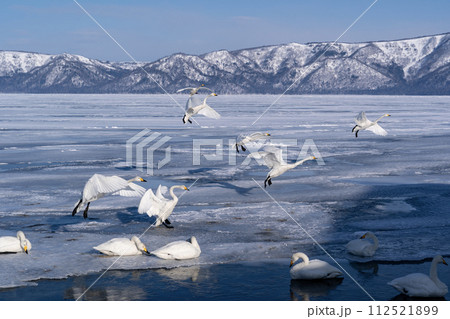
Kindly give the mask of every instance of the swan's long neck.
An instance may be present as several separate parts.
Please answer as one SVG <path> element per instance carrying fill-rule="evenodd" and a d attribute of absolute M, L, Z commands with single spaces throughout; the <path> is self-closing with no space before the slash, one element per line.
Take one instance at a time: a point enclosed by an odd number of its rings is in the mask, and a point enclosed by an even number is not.
<path fill-rule="evenodd" d="M 128 183 L 131 183 L 135 181 L 134 177 L 133 179 L 127 180 Z"/>
<path fill-rule="evenodd" d="M 437 273 L 437 266 L 439 259 L 435 258 L 434 258 L 431 265 L 430 270 L 430 277 L 432 280 L 434 282 L 439 285 L 440 283 L 440 285 L 444 284 L 439 280 Z"/>
<path fill-rule="evenodd" d="M 177 201 L 178 199 L 178 197 L 174 194 L 174 190 L 175 188 L 179 188 L 179 186 L 172 186 L 169 191 L 169 192 L 172 197 L 172 199 Z"/>
<path fill-rule="evenodd" d="M 379 244 L 379 240 L 378 239 L 374 234 L 369 232 L 366 236 L 369 238 L 371 238 L 374 242 L 374 249 L 378 249 Z"/>
<path fill-rule="evenodd" d="M 311 158 L 309 157 L 307 158 L 306 158 L 297 162 L 293 164 L 292 165 L 293 169 L 294 168 L 300 165 L 309 160 L 311 160 Z"/>
<path fill-rule="evenodd" d="M 372 123 L 376 124 L 374 123 L 376 123 L 385 117 L 387 115 L 383 115 Z"/>
<path fill-rule="evenodd" d="M 192 245 L 200 250 L 200 247 L 195 237 L 193 235 L 190 240 Z"/>
<path fill-rule="evenodd" d="M 293 257 L 295 263 L 298 259 L 302 259 L 304 264 L 304 265 L 308 265 L 309 263 L 309 259 L 307 255 L 303 253 L 295 253 Z"/>
<path fill-rule="evenodd" d="M 207 99 L 211 96 L 209 95 L 207 96 L 206 96 L 203 102 L 203 105 L 207 105 L 206 104 Z"/>

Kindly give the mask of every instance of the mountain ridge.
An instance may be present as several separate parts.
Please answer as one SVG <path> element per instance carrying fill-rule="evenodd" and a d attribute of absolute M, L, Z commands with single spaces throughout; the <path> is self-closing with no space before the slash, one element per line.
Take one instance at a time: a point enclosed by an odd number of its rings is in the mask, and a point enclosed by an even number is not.
<path fill-rule="evenodd" d="M 292 42 L 286 44 L 272 45 L 229 51 L 224 49 L 197 55 L 182 53 L 176 53 L 151 62 L 115 62 L 103 61 L 66 53 L 54 55 L 19 51 L 0 51 L 0 92 L 5 93 L 162 93 L 160 88 L 151 78 L 155 80 L 169 92 L 175 92 L 178 88 L 204 83 L 220 94 L 279 94 L 292 85 L 287 94 L 387 94 L 450 95 L 450 32 L 436 35 L 411 38 L 391 41 L 387 40 L 351 43 L 339 42 L 312 42 L 304 44 Z"/>

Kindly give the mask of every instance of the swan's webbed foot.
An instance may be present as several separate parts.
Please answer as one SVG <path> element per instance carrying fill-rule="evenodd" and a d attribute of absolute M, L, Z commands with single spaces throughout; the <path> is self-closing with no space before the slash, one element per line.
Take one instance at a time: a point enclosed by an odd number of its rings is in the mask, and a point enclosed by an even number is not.
<path fill-rule="evenodd" d="M 77 213 L 78 209 L 82 202 L 82 200 L 81 198 L 75 207 L 72 212 L 72 216 L 73 216 Z"/>
<path fill-rule="evenodd" d="M 169 225 L 171 224 L 171 223 L 167 218 L 164 222 Z"/>
<path fill-rule="evenodd" d="M 242 144 L 241 147 L 242 151 L 244 151 L 245 153 L 246 149 Z"/>
<path fill-rule="evenodd" d="M 84 219 L 87 219 L 88 217 L 88 211 L 90 203 L 91 202 L 88 202 L 83 214 Z"/>
<path fill-rule="evenodd" d="M 272 182 L 270 177 L 268 181 L 269 186 L 272 185 Z"/>
<path fill-rule="evenodd" d="M 358 137 L 358 133 L 359 131 L 358 129 L 355 133 L 355 137 L 357 138 Z"/>
<path fill-rule="evenodd" d="M 235 144 L 235 147 L 238 154 L 239 152 L 239 148 L 237 144 Z"/>
<path fill-rule="evenodd" d="M 174 228 L 174 227 L 170 225 L 169 226 L 170 222 L 169 221 L 169 225 L 167 222 L 166 224 L 167 220 L 161 223 L 167 228 L 172 229 Z"/>
<path fill-rule="evenodd" d="M 188 122 L 192 124 L 193 123 L 192 120 L 188 119 Z"/>

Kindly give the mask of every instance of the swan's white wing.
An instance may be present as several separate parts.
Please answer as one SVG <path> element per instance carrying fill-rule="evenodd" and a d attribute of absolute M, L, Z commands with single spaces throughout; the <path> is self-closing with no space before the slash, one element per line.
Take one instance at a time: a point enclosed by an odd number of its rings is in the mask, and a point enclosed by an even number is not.
<path fill-rule="evenodd" d="M 214 110 L 214 109 L 207 105 L 201 109 L 198 113 L 199 114 L 203 115 L 207 117 L 215 119 L 218 119 L 222 116 Z"/>
<path fill-rule="evenodd" d="M 163 200 L 166 198 L 162 195 L 165 194 L 168 190 L 169 189 L 165 186 L 159 185 L 156 191 L 156 197 L 160 199 L 164 199 Z"/>
<path fill-rule="evenodd" d="M 368 125 L 371 124 L 371 121 L 367 119 L 367 118 L 364 111 L 363 111 L 359 113 L 355 120 L 355 123 L 358 125 L 363 127 Z"/>
<path fill-rule="evenodd" d="M 277 163 L 277 165 L 282 164 L 286 164 L 286 163 L 283 158 L 282 151 L 282 150 L 276 147 L 270 146 L 266 147 L 265 146 L 264 151 L 268 154 L 264 157 L 269 161 L 273 163 Z"/>
<path fill-rule="evenodd" d="M 121 190 L 112 194 L 113 195 L 117 195 L 127 197 L 141 197 L 146 191 L 147 190 L 143 187 L 134 183 L 129 183 L 127 187 L 127 188 Z"/>
<path fill-rule="evenodd" d="M 138 208 L 138 212 L 141 214 L 148 213 L 148 211 L 153 208 L 152 207 L 161 205 L 162 201 L 163 200 L 157 197 L 156 197 L 151 189 L 148 189 L 142 197 Z"/>
<path fill-rule="evenodd" d="M 187 101 L 186 106 L 186 110 L 190 109 L 188 108 L 193 108 L 202 104 L 203 103 L 198 96 L 199 95 L 191 95 Z"/>
<path fill-rule="evenodd" d="M 191 90 L 195 88 L 186 87 L 188 88 L 183 88 L 176 91 L 176 93 L 179 93 L 186 90 Z"/>
<path fill-rule="evenodd" d="M 366 130 L 372 131 L 374 133 L 378 135 L 385 136 L 388 134 L 378 123 L 375 123 L 375 124 L 367 128 Z"/>
<path fill-rule="evenodd" d="M 263 159 L 266 166 L 271 169 L 277 166 L 278 166 L 284 162 L 281 157 L 281 163 L 276 153 L 265 151 L 258 151 L 260 152 L 256 152 L 249 154 L 249 157 L 256 159 Z"/>
<path fill-rule="evenodd" d="M 105 176 L 98 174 L 94 174 L 88 181 L 85 186 L 83 193 L 84 197 L 88 199 L 93 198 L 100 194 L 107 194 L 116 192 L 127 187 L 129 183 L 124 179 L 120 177 L 116 176 Z"/>

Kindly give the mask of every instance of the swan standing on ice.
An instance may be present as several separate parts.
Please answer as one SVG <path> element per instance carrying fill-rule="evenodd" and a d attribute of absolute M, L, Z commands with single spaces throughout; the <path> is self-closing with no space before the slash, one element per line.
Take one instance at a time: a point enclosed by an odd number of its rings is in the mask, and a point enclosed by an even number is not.
<path fill-rule="evenodd" d="M 274 147 L 270 147 L 265 149 L 264 151 L 255 152 L 250 154 L 249 157 L 256 159 L 263 159 L 267 167 L 271 169 L 268 174 L 264 182 L 265 189 L 268 183 L 270 187 L 272 183 L 272 178 L 277 177 L 283 174 L 289 170 L 294 168 L 302 164 L 306 161 L 317 159 L 313 156 L 310 156 L 304 159 L 299 161 L 292 164 L 286 163 L 282 157 L 282 150 Z"/>
<path fill-rule="evenodd" d="M 271 136 L 269 133 L 266 133 L 256 132 L 249 135 L 245 135 L 239 136 L 236 144 L 235 145 L 237 153 L 239 153 L 239 147 L 241 147 L 242 151 L 246 151 L 246 147 L 245 149 L 244 145 L 250 142 L 262 139 L 265 139 Z"/>
<path fill-rule="evenodd" d="M 373 122 L 367 119 L 367 118 L 364 111 L 359 113 L 355 120 L 356 124 L 352 130 L 352 132 L 355 132 L 355 137 L 358 137 L 358 132 L 361 130 L 368 130 L 378 135 L 385 136 L 387 135 L 387 133 L 382 127 L 378 125 L 378 121 L 379 121 L 385 117 L 388 117 L 392 115 L 386 114 L 382 115 L 382 116 Z"/>
<path fill-rule="evenodd" d="M 376 236 L 371 232 L 367 232 L 362 236 L 358 239 L 353 240 L 347 243 L 346 248 L 349 253 L 354 255 L 366 257 L 370 257 L 374 255 L 379 246 L 379 242 Z M 374 243 L 372 244 L 369 240 L 365 239 L 368 238 L 372 239 Z"/>
<path fill-rule="evenodd" d="M 344 276 L 341 271 L 327 263 L 327 262 L 315 259 L 313 260 L 309 260 L 308 256 L 301 252 L 293 254 L 290 265 L 290 273 L 291 279 L 314 280 L 321 279 L 340 278 Z M 295 262 L 300 259 L 304 261 L 297 263 Z"/>
<path fill-rule="evenodd" d="M 204 86 L 206 85 L 202 84 L 198 87 L 189 87 L 180 89 L 175 92 L 178 93 L 179 93 L 186 90 L 190 90 L 190 96 L 194 95 L 198 93 L 199 89 L 206 89 L 212 92 L 212 90 Z"/>
<path fill-rule="evenodd" d="M 94 174 L 87 182 L 83 190 L 81 198 L 73 210 L 72 215 L 73 216 L 81 210 L 84 205 L 86 205 L 83 216 L 86 220 L 88 216 L 89 203 L 103 197 L 108 194 L 117 195 L 128 197 L 141 197 L 145 192 L 145 188 L 135 184 L 132 182 L 147 182 L 140 177 L 136 177 L 127 181 L 127 180 L 117 176 L 106 176 L 99 174 Z"/>
<path fill-rule="evenodd" d="M 390 285 L 402 293 L 411 297 L 442 297 L 448 293 L 448 287 L 444 283 L 440 281 L 437 275 L 437 263 L 443 263 L 444 265 L 448 265 L 445 261 L 442 256 L 438 255 L 433 258 L 430 269 L 430 276 L 422 273 L 415 273 L 407 275 L 403 277 L 397 278 L 387 284 Z"/>
<path fill-rule="evenodd" d="M 155 195 L 151 189 L 148 189 L 141 199 L 139 206 L 138 211 L 141 214 L 147 213 L 148 217 L 156 216 L 156 221 L 155 226 L 162 224 L 168 228 L 173 228 L 168 218 L 173 211 L 178 201 L 178 197 L 174 193 L 174 189 L 182 189 L 188 191 L 190 190 L 184 185 L 176 185 L 171 187 L 169 191 L 172 199 L 165 198 L 162 194 L 161 185 L 159 185 Z"/>
<path fill-rule="evenodd" d="M 201 250 L 196 238 L 193 236 L 187 241 L 176 241 L 168 244 L 156 250 L 151 252 L 151 254 L 156 256 L 162 259 L 174 259 L 179 260 L 196 258 L 200 256 Z"/>
<path fill-rule="evenodd" d="M 191 97 L 188 101 L 186 106 L 187 108 L 186 112 L 183 118 L 183 123 L 187 122 L 191 123 L 193 122 L 189 119 L 193 116 L 197 114 L 200 114 L 210 118 L 217 119 L 221 117 L 219 113 L 218 113 L 206 103 L 207 99 L 212 96 L 217 96 L 217 94 L 216 93 L 212 93 L 206 97 L 202 103 L 198 104 L 197 105 L 198 101 L 197 99 L 192 99 L 196 96 L 195 95 Z"/>
<path fill-rule="evenodd" d="M 148 251 L 145 245 L 141 241 L 138 237 L 134 236 L 130 239 L 126 238 L 115 238 L 108 241 L 93 248 L 98 251 L 106 255 L 111 256 L 127 256 L 140 255 L 144 253 L 148 255 Z"/>
<path fill-rule="evenodd" d="M 32 247 L 30 241 L 27 239 L 22 231 L 18 231 L 16 235 L 16 237 L 10 236 L 8 236 L 0 237 L 0 253 L 14 253 L 25 252 L 27 255 L 29 251 L 30 251 Z"/>

